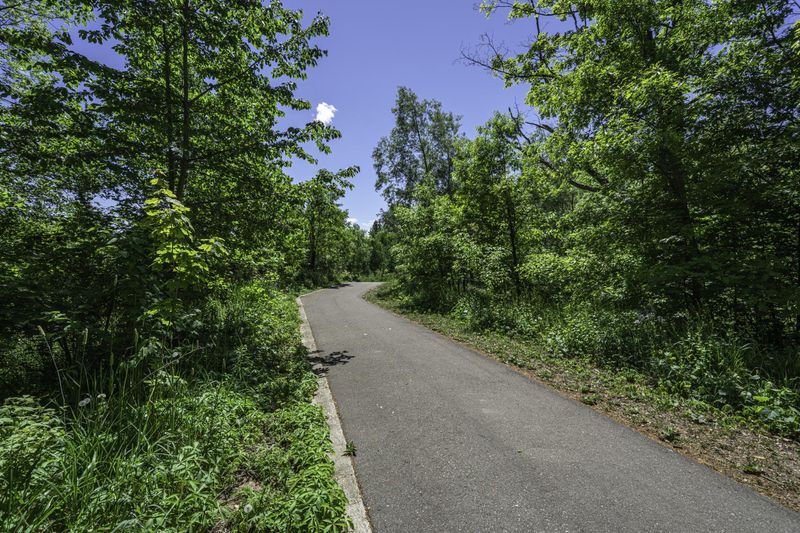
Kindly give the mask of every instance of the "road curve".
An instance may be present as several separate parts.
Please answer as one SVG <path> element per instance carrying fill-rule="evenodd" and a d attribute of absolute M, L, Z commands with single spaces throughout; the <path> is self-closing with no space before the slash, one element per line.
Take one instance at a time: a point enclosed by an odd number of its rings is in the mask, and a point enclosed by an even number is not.
<path fill-rule="evenodd" d="M 525 531 L 560 532 L 725 531 L 800 532 L 800 515 L 690 460 L 502 365 L 367 302 L 359 297 L 375 283 L 354 283 L 347 286 L 319 291 L 302 298 L 319 352 L 313 356 L 327 374 L 346 438 L 356 444 L 355 468 L 375 532 Z"/>

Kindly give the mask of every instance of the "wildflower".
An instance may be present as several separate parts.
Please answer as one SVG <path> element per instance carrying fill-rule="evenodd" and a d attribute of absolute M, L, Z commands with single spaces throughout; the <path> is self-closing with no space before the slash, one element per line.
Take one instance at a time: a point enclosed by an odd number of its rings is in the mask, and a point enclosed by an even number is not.
<path fill-rule="evenodd" d="M 102 393 L 101 393 L 97 395 L 97 399 L 100 400 L 105 400 L 106 398 L 106 394 Z"/>
<path fill-rule="evenodd" d="M 84 407 L 91 403 L 91 397 L 87 397 L 83 399 L 78 403 L 79 408 L 80 407 Z"/>
<path fill-rule="evenodd" d="M 253 506 L 250 504 L 246 504 L 244 507 L 244 513 L 248 514 L 252 513 L 253 509 Z"/>

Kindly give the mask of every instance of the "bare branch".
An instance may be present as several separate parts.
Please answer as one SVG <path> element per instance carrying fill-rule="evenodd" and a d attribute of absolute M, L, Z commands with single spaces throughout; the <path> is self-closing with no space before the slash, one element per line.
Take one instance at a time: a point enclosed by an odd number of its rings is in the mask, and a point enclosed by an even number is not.
<path fill-rule="evenodd" d="M 555 129 L 551 126 L 546 124 L 533 122 L 525 122 L 526 124 L 534 126 L 549 133 L 554 133 Z"/>
<path fill-rule="evenodd" d="M 599 188 L 579 182 L 573 179 L 567 179 L 568 183 L 573 186 L 579 189 L 590 192 L 599 192 Z"/>

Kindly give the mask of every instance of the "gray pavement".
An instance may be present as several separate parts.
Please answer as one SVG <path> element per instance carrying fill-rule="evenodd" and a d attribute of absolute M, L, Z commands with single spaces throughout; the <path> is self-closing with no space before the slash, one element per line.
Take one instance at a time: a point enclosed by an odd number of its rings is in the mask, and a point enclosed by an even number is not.
<path fill-rule="evenodd" d="M 376 283 L 356 283 L 336 289 L 325 289 L 302 298 L 319 352 L 313 355 L 327 375 L 347 439 L 356 443 L 355 470 L 375 532 L 523 531 L 564 532 L 726 531 L 800 532 L 800 516 L 756 493 L 531 380 L 502 365 L 364 301 L 359 296 Z"/>

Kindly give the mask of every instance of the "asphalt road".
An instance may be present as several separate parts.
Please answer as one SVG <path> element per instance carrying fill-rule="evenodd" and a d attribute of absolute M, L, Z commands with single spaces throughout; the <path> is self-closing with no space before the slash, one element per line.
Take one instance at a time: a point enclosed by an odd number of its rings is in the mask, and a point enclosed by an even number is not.
<path fill-rule="evenodd" d="M 346 438 L 356 443 L 355 469 L 375 532 L 523 531 L 570 532 L 719 531 L 800 532 L 800 516 L 758 494 L 529 379 L 508 368 L 359 298 L 374 283 L 356 283 L 336 289 L 327 289 L 302 297 L 319 352 L 313 355 L 327 372 Z"/>

